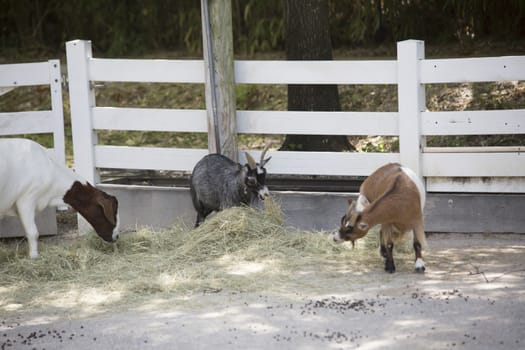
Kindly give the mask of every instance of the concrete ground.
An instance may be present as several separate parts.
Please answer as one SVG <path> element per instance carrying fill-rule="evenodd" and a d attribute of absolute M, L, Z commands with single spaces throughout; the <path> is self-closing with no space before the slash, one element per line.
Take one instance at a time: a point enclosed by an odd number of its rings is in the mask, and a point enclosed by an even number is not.
<path fill-rule="evenodd" d="M 434 234 L 428 238 L 430 249 L 426 254 L 427 270 L 424 275 L 413 273 L 410 264 L 398 263 L 398 271 L 391 276 L 378 269 L 370 273 L 374 275 L 354 290 L 333 292 L 322 285 L 302 290 L 287 290 L 285 286 L 279 286 L 272 291 L 246 293 L 220 290 L 211 290 L 183 299 L 177 297 L 160 299 L 153 296 L 139 308 L 88 316 L 62 315 L 26 312 L 18 316 L 0 316 L 0 349 L 267 349 L 525 349 L 525 235 L 496 235 Z M 358 273 L 347 273 L 333 277 L 342 278 L 359 278 Z"/>

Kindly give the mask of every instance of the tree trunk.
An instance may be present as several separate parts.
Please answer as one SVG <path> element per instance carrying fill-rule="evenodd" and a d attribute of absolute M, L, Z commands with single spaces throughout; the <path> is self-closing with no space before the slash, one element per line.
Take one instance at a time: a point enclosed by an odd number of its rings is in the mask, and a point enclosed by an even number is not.
<path fill-rule="evenodd" d="M 286 51 L 288 60 L 332 60 L 332 52 L 328 14 L 328 0 L 286 0 Z M 340 105 L 337 85 L 288 85 L 288 111 L 340 111 Z M 313 151 L 342 151 L 353 150 L 346 136 L 320 135 L 287 135 L 280 150 Z"/>

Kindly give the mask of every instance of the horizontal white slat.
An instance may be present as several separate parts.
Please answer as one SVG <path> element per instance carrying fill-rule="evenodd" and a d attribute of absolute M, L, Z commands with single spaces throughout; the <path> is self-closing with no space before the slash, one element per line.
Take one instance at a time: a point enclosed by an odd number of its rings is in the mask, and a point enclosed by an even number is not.
<path fill-rule="evenodd" d="M 309 174 L 330 175 L 367 176 L 380 166 L 386 163 L 399 161 L 399 153 L 362 153 L 298 152 L 273 151 L 266 155 L 272 157 L 266 168 L 268 173 L 285 174 L 299 174 L 304 175 Z M 192 171 L 196 163 L 204 156 L 208 154 L 208 150 L 200 149 L 177 149 L 148 147 L 102 146 L 95 146 L 96 167 L 103 168 L 138 169 Z M 246 163 L 245 152 L 239 151 L 239 158 L 241 163 Z M 259 159 L 261 151 L 248 151 L 255 159 Z"/>
<path fill-rule="evenodd" d="M 422 153 L 422 170 L 423 176 L 442 177 L 517 177 L 525 176 L 525 153 L 514 153 Z"/>
<path fill-rule="evenodd" d="M 474 82 L 501 81 L 508 81 L 525 80 L 525 56 L 507 56 L 503 57 L 469 58 L 447 59 L 430 59 L 421 61 L 421 82 L 425 84 L 430 83 L 451 83 Z"/>
<path fill-rule="evenodd" d="M 121 130 L 150 131 L 192 132 L 207 132 L 206 110 L 166 109 L 129 108 L 97 107 L 93 109 L 93 129 Z"/>
<path fill-rule="evenodd" d="M 141 82 L 174 83 L 204 83 L 204 64 L 202 60 L 173 60 L 151 59 L 89 59 L 89 79 L 93 81 Z"/>
<path fill-rule="evenodd" d="M 0 96 L 1 96 L 8 93 L 13 90 L 17 88 L 15 87 L 4 87 L 0 86 Z"/>
<path fill-rule="evenodd" d="M 28 111 L 26 112 L 22 112 L 0 113 L 0 135 L 34 134 L 41 133 L 52 133 L 54 130 L 53 111 Z"/>
<path fill-rule="evenodd" d="M 398 112 L 306 112 L 284 111 L 237 111 L 237 128 L 239 133 L 284 134 L 334 135 L 399 135 Z"/>
<path fill-rule="evenodd" d="M 99 168 L 138 169 L 165 170 L 191 171 L 195 165 L 202 157 L 208 153 L 208 149 L 178 149 L 168 148 L 146 147 L 108 146 L 100 146 L 95 146 L 95 166 Z"/>
<path fill-rule="evenodd" d="M 476 111 L 457 111 L 435 112 L 425 112 L 421 113 L 422 119 L 422 135 L 475 135 L 498 134 L 516 134 L 525 133 L 525 109 L 517 109 L 515 110 L 498 110 Z"/>
<path fill-rule="evenodd" d="M 314 175 L 362 176 L 368 176 L 379 167 L 390 162 L 399 162 L 399 153 L 382 153 L 334 152 L 301 152 L 279 151 L 269 151 L 265 157 L 271 156 L 271 160 L 266 164 L 267 173 L 281 174 Z M 261 151 L 247 151 L 257 160 L 259 160 Z M 240 151 L 239 156 L 240 162 L 246 162 L 244 152 Z"/>
<path fill-rule="evenodd" d="M 49 66 L 48 62 L 39 62 L 36 63 L 8 64 L 0 65 L 0 86 L 19 86 L 42 85 L 46 85 L 50 83 L 50 79 Z"/>
<path fill-rule="evenodd" d="M 397 84 L 397 62 L 393 60 L 391 61 L 373 61 L 368 61 L 235 61 L 235 75 L 236 83 L 241 84 Z"/>
<path fill-rule="evenodd" d="M 475 147 L 464 146 L 460 147 L 423 147 L 423 153 L 516 153 L 525 152 L 525 146 L 497 146 Z"/>
<path fill-rule="evenodd" d="M 428 192 L 450 192 L 461 193 L 465 192 L 476 193 L 525 193 L 525 177 L 494 177 L 490 178 L 468 177 L 445 178 L 441 177 L 426 177 L 426 188 Z"/>

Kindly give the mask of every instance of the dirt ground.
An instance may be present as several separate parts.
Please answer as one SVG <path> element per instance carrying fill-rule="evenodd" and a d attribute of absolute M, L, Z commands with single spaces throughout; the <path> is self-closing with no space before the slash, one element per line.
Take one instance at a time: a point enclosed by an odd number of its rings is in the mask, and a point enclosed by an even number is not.
<path fill-rule="evenodd" d="M 429 248 L 425 255 L 427 270 L 424 275 L 413 273 L 413 261 L 397 261 L 397 272 L 391 275 L 383 272 L 381 266 L 366 273 L 355 271 L 335 271 L 325 276 L 311 275 L 312 283 L 301 290 L 288 289 L 286 284 L 257 292 L 206 290 L 201 294 L 183 297 L 179 295 L 152 296 L 126 310 L 86 313 L 49 312 L 25 310 L 19 314 L 0 315 L 0 349 L 209 349 L 384 349 L 424 348 L 429 349 L 522 349 L 525 345 L 525 236 L 510 234 L 432 234 L 428 236 Z M 341 280 L 340 286 L 322 285 L 327 278 Z"/>

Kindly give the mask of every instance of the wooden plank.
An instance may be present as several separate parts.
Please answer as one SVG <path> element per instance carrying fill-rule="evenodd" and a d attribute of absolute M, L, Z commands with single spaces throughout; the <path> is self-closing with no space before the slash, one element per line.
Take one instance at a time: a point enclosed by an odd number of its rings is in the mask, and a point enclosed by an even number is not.
<path fill-rule="evenodd" d="M 50 77 L 49 73 L 48 62 L 40 62 L 36 63 L 6 64 L 0 65 L 0 86 L 5 87 L 31 86 L 34 85 L 48 85 L 50 82 Z"/>
<path fill-rule="evenodd" d="M 423 175 L 427 177 L 509 177 L 521 177 L 525 175 L 525 154 L 521 153 L 422 153 Z"/>
<path fill-rule="evenodd" d="M 267 61 L 253 60 L 247 61 L 239 60 L 235 62 L 235 75 L 237 84 L 350 84 L 397 84 L 397 63 L 395 60 L 387 61 L 373 60 L 365 61 Z"/>
<path fill-rule="evenodd" d="M 108 146 L 100 146 L 95 146 L 96 167 L 101 168 L 132 169 L 169 170 L 186 171 L 192 171 L 196 163 L 209 152 L 204 149 L 178 149 L 168 148 L 146 147 Z"/>
<path fill-rule="evenodd" d="M 96 107 L 93 110 L 93 129 L 118 130 L 151 131 L 186 132 L 207 132 L 206 114 L 206 110 L 172 109 L 132 108 Z"/>
<path fill-rule="evenodd" d="M 63 108 L 62 89 L 61 66 L 59 60 L 48 60 L 48 68 L 50 80 L 51 108 L 52 109 L 53 141 L 57 161 L 62 164 L 66 164 L 66 153 L 65 144 L 64 125 Z"/>
<path fill-rule="evenodd" d="M 487 147 L 425 147 L 423 150 L 424 153 L 519 153 L 525 151 L 525 146 L 489 146 Z"/>
<path fill-rule="evenodd" d="M 270 134 L 298 134 L 323 135 L 398 135 L 399 131 L 398 124 L 398 112 L 321 112 L 269 111 L 237 111 L 237 127 L 239 133 Z"/>
<path fill-rule="evenodd" d="M 525 80 L 525 56 L 504 56 L 502 57 L 468 58 L 446 59 L 430 59 L 421 61 L 420 65 L 421 75 L 421 82 L 425 84 L 432 83 L 452 83 L 475 82 L 510 81 Z"/>
<path fill-rule="evenodd" d="M 455 111 L 433 112 L 422 112 L 422 133 L 425 135 L 478 135 L 501 134 L 518 134 L 525 133 L 525 109 L 517 109 L 515 110 L 496 110 L 474 111 Z"/>
<path fill-rule="evenodd" d="M 17 88 L 15 87 L 4 87 L 0 86 L 0 96 L 1 96 L 8 93 L 13 90 Z"/>
<path fill-rule="evenodd" d="M 430 192 L 441 192 L 464 193 L 525 193 L 525 177 L 486 177 L 482 178 L 478 177 L 457 177 L 453 178 L 435 177 L 426 177 L 426 189 Z"/>
<path fill-rule="evenodd" d="M 0 135 L 36 134 L 41 133 L 52 133 L 54 130 L 54 123 L 52 111 L 29 111 L 25 112 L 20 112 L 0 113 Z"/>
<path fill-rule="evenodd" d="M 400 77 L 398 85 L 399 135 L 400 160 L 403 165 L 413 170 L 418 177 L 422 177 L 421 170 L 421 149 L 424 145 L 424 140 L 421 134 L 421 120 L 420 113 L 425 110 L 425 91 L 424 87 L 420 82 L 420 73 L 416 66 L 424 59 L 424 42 L 415 40 L 407 40 L 398 43 L 397 47 L 398 55 L 398 76 Z"/>
<path fill-rule="evenodd" d="M 205 88 L 208 130 L 208 148 L 210 152 L 222 154 L 237 162 L 238 151 L 237 142 L 235 77 L 234 66 L 232 21 L 232 7 L 231 0 L 201 0 L 201 7 L 203 42 L 203 50 L 205 66 Z"/>
<path fill-rule="evenodd" d="M 399 162 L 399 153 L 371 153 L 349 152 L 302 152 L 280 151 L 269 151 L 267 155 L 272 157 L 266 166 L 268 173 L 279 174 L 314 175 L 360 176 L 368 176 L 379 167 L 390 162 Z M 249 152 L 256 160 L 260 159 L 261 151 L 250 151 Z M 246 163 L 244 151 L 240 151 L 239 158 L 241 163 Z"/>
<path fill-rule="evenodd" d="M 284 174 L 303 174 L 332 175 L 367 176 L 378 167 L 386 163 L 399 161 L 399 155 L 395 153 L 353 153 L 345 152 L 341 153 L 321 152 L 285 152 L 281 151 L 268 153 L 273 157 L 266 167 L 269 173 Z M 168 170 L 191 171 L 198 160 L 208 153 L 205 149 L 179 149 L 148 147 L 106 146 L 95 146 L 96 166 L 100 168 Z M 241 150 L 239 157 L 241 164 L 246 163 L 245 153 Z M 260 158 L 261 151 L 248 151 L 256 159 Z"/>
<path fill-rule="evenodd" d="M 95 165 L 93 145 L 98 143 L 97 136 L 93 129 L 91 111 L 96 104 L 94 91 L 91 87 L 89 79 L 89 62 L 92 56 L 91 41 L 75 40 L 66 43 L 67 64 L 69 84 L 69 93 L 74 156 L 76 172 L 85 178 L 90 183 L 95 184 L 99 182 L 98 175 Z"/>
<path fill-rule="evenodd" d="M 154 59 L 111 59 L 89 58 L 89 80 L 96 81 L 137 82 L 178 83 L 204 83 L 204 64 L 202 60 L 176 60 Z"/>

